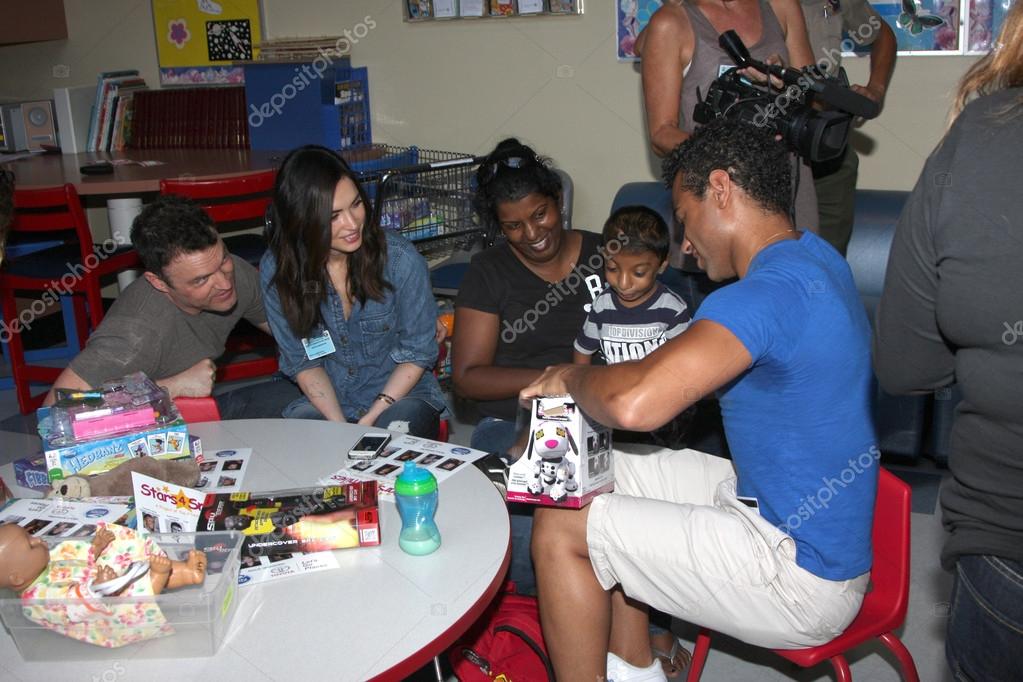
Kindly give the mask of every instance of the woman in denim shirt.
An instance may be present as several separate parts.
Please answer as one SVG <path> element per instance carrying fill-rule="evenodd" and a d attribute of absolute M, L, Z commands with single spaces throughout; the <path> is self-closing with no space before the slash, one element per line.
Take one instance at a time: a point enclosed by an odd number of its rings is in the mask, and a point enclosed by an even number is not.
<path fill-rule="evenodd" d="M 406 239 L 381 229 L 372 215 L 367 195 L 342 157 L 324 147 L 308 146 L 293 151 L 285 158 L 277 177 L 271 212 L 269 247 L 259 267 L 267 318 L 279 348 L 281 370 L 295 380 L 305 395 L 288 406 L 282 415 L 291 418 L 317 418 L 405 430 L 420 437 L 435 438 L 446 403 L 432 371 L 438 352 L 435 336 L 436 312 L 426 262 Z"/>

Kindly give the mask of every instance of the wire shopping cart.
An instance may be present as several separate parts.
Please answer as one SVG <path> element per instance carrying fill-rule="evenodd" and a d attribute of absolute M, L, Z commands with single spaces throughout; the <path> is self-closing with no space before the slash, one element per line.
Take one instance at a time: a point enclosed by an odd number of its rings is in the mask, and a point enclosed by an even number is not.
<path fill-rule="evenodd" d="M 348 159 L 374 204 L 374 212 L 383 228 L 397 231 L 414 243 L 422 255 L 431 261 L 447 257 L 458 251 L 466 251 L 483 238 L 483 232 L 474 212 L 472 202 L 472 175 L 480 160 L 469 154 L 375 144 L 358 150 L 345 150 L 341 153 Z"/>

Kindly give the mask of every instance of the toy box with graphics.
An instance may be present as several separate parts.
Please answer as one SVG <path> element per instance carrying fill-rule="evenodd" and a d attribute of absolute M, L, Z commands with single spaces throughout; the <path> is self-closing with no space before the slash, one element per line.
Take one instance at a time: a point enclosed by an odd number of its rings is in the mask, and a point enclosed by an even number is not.
<path fill-rule="evenodd" d="M 589 503 L 596 495 L 614 490 L 614 478 L 611 453 L 611 430 L 594 421 L 582 412 L 570 396 L 535 398 L 531 410 L 527 441 L 517 443 L 523 452 L 509 469 L 506 500 L 552 506 L 579 508 Z"/>
<path fill-rule="evenodd" d="M 42 442 L 50 482 L 75 475 L 86 476 L 105 472 L 134 457 L 178 458 L 189 454 L 188 427 L 181 418 L 166 389 L 158 385 L 140 371 L 105 383 L 98 388 L 88 390 L 56 389 L 54 405 L 37 409 L 38 431 Z"/>
<path fill-rule="evenodd" d="M 344 485 L 255 493 L 226 493 L 208 494 L 202 508 L 197 531 L 231 530 L 243 533 L 242 557 L 276 556 L 298 552 L 313 552 L 344 548 L 380 545 L 379 507 L 376 481 L 362 481 Z"/>
<path fill-rule="evenodd" d="M 149 456 L 166 459 L 174 459 L 190 454 L 188 427 L 181 419 L 169 424 L 127 434 L 107 436 L 63 446 L 57 444 L 43 436 L 44 452 L 50 482 L 75 475 L 87 476 L 106 472 L 134 457 Z"/>

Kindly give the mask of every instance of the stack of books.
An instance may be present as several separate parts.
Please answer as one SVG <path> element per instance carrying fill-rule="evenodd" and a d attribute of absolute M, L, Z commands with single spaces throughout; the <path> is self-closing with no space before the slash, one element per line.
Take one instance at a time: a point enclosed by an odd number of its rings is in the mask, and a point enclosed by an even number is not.
<path fill-rule="evenodd" d="M 137 70 L 108 71 L 99 74 L 87 141 L 87 151 L 117 151 L 126 148 L 130 135 L 134 95 L 147 89 L 147 85 Z"/>
<path fill-rule="evenodd" d="M 245 88 L 241 87 L 204 87 L 184 89 L 153 90 L 135 93 L 131 136 L 129 147 L 137 149 L 249 149 L 249 129 L 246 114 Z"/>

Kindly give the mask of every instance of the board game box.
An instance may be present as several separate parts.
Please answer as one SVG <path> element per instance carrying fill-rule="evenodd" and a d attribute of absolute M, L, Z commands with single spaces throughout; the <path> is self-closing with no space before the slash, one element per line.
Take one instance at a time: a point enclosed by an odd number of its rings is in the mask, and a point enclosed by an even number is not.
<path fill-rule="evenodd" d="M 380 544 L 379 512 L 376 480 L 342 485 L 295 489 L 258 493 L 224 493 L 207 495 L 200 516 L 197 531 L 235 530 L 244 534 L 242 557 L 277 556 L 300 552 L 313 552 Z"/>

